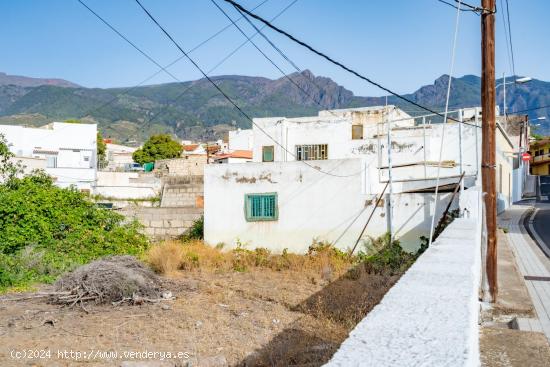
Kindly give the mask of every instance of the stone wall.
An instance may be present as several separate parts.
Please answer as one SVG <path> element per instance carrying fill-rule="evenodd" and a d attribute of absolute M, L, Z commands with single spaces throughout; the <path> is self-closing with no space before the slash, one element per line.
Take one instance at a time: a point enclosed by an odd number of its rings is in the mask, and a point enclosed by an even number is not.
<path fill-rule="evenodd" d="M 137 219 L 144 227 L 144 233 L 150 237 L 156 240 L 175 238 L 186 232 L 193 224 L 197 220 L 203 215 L 203 208 L 186 207 L 178 208 L 158 208 L 136 207 L 127 207 L 118 212 L 128 218 Z"/>
<path fill-rule="evenodd" d="M 157 160 L 155 163 L 155 172 L 159 172 L 165 175 L 174 176 L 203 175 L 204 167 L 207 163 L 207 155 L 186 155 L 180 158 Z"/>
<path fill-rule="evenodd" d="M 163 177 L 163 186 L 161 202 L 161 207 L 191 207 L 202 208 L 203 196 L 204 188 L 202 176 L 185 176 L 177 177 Z"/>

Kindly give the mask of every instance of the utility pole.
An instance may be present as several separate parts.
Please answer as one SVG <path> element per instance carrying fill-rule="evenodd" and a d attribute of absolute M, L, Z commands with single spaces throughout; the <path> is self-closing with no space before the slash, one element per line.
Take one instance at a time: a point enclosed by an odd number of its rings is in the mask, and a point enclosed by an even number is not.
<path fill-rule="evenodd" d="M 482 0 L 481 30 L 483 39 L 481 43 L 482 51 L 481 93 L 482 115 L 482 189 L 484 197 L 486 212 L 487 240 L 487 254 L 485 267 L 490 293 L 488 298 L 492 302 L 496 301 L 498 291 L 497 276 L 497 248 L 496 225 L 496 181 L 495 177 L 496 161 L 496 147 L 495 134 L 496 130 L 495 101 L 496 97 L 495 72 L 495 0 Z"/>

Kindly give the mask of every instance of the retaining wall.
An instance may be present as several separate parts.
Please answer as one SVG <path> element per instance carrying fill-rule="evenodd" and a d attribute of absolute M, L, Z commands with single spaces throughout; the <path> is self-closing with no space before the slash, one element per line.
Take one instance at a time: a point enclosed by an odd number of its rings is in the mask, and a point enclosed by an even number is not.
<path fill-rule="evenodd" d="M 177 208 L 160 208 L 131 207 L 118 211 L 128 218 L 136 218 L 144 227 L 144 232 L 150 237 L 157 240 L 179 237 L 192 226 L 194 222 L 202 216 L 203 212 L 202 208 L 187 207 Z"/>

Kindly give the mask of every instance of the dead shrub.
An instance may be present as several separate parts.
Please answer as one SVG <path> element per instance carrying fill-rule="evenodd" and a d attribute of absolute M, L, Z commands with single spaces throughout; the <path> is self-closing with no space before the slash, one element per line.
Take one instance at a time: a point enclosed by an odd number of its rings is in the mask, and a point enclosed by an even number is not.
<path fill-rule="evenodd" d="M 174 241 L 166 241 L 162 243 L 152 246 L 148 251 L 146 255 L 147 261 L 156 272 L 164 274 L 168 274 L 177 270 L 180 269 L 184 261 L 185 252 L 181 243 Z"/>
<path fill-rule="evenodd" d="M 161 296 L 162 288 L 160 280 L 149 268 L 132 256 L 112 256 L 97 260 L 77 268 L 73 271 L 62 276 L 55 284 L 55 289 L 58 293 L 53 294 L 52 302 L 56 303 L 73 305 L 79 302 L 93 301 L 99 304 L 106 303 L 130 301 L 135 303 L 138 299 L 157 299 Z"/>

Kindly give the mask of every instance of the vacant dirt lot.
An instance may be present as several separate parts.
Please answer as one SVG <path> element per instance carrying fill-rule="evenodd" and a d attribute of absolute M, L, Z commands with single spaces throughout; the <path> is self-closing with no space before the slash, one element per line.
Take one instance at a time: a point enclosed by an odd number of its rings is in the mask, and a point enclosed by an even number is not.
<path fill-rule="evenodd" d="M 229 271 L 217 272 L 199 270 L 174 273 L 170 278 L 164 278 L 165 285 L 176 296 L 175 300 L 136 306 L 87 306 L 88 314 L 79 307 L 70 308 L 47 304 L 45 299 L 8 300 L 20 295 L 8 294 L 0 297 L 0 366 L 137 366 L 137 360 L 156 361 L 154 366 L 292 365 L 320 365 L 327 361 L 353 327 L 381 298 L 392 284 L 397 280 L 397 276 L 370 275 L 361 270 L 351 271 L 332 281 L 327 280 L 327 275 L 316 272 L 279 271 L 267 269 L 253 269 L 246 272 Z M 169 352 L 179 358 L 161 360 L 162 356 L 153 352 Z M 124 354 L 130 352 L 140 352 L 134 355 Z"/>

